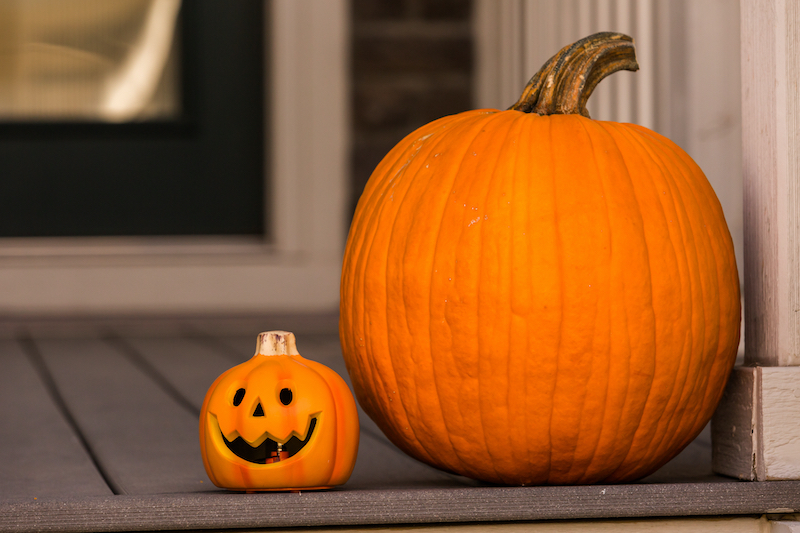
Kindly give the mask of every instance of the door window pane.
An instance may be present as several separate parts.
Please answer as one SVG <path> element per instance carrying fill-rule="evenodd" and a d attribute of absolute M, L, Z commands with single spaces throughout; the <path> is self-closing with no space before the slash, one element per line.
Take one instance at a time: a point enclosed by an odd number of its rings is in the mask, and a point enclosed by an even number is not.
<path fill-rule="evenodd" d="M 17 0 L 0 3 L 0 120 L 84 120 L 118 122 L 122 121 L 176 118 L 180 112 L 180 97 L 178 19 L 181 0 Z"/>
<path fill-rule="evenodd" d="M 190 0 L 23 0 L 0 3 L 0 43 L 0 219 L 0 237 L 178 235 L 270 235 L 265 223 L 264 100 L 264 0 Z"/>

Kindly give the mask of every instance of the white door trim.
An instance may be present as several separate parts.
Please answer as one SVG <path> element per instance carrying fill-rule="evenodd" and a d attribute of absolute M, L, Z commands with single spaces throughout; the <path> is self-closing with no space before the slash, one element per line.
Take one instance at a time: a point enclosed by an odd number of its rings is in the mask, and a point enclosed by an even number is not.
<path fill-rule="evenodd" d="M 270 132 L 267 136 L 270 167 L 266 211 L 273 233 L 268 240 L 239 237 L 159 238 L 155 237 L 0 239 L 0 317 L 158 313 L 212 313 L 286 311 L 329 311 L 337 308 L 342 249 L 346 233 L 346 203 L 349 152 L 348 49 L 349 0 L 264 0 L 271 41 L 268 46 Z"/>

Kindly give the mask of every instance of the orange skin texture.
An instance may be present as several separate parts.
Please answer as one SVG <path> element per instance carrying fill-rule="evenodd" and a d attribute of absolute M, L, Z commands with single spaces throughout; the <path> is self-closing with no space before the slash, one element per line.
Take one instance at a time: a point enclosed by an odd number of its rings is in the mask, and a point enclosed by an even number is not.
<path fill-rule="evenodd" d="M 701 170 L 685 152 L 665 137 L 637 125 L 596 121 L 577 115 L 541 116 L 514 111 L 478 110 L 443 118 L 418 129 L 398 144 L 375 169 L 361 198 L 348 237 L 341 284 L 340 341 L 358 401 L 393 443 L 410 455 L 435 467 L 489 482 L 514 485 L 630 482 L 654 472 L 693 440 L 711 418 L 737 354 L 741 311 L 738 276 L 732 242 L 718 199 Z"/>
<path fill-rule="evenodd" d="M 328 367 L 297 355 L 268 355 L 256 354 L 253 358 L 223 373 L 210 387 L 203 404 L 200 416 L 200 437 L 201 451 L 206 471 L 212 482 L 219 487 L 242 491 L 320 489 L 342 484 L 347 481 L 354 467 L 359 443 L 359 421 L 354 399 L 344 380 Z M 309 441 L 296 455 L 276 463 L 268 464 L 251 463 L 237 456 L 228 449 L 220 436 L 224 433 L 229 442 L 240 436 L 252 445 L 260 444 L 267 437 L 284 442 L 293 436 L 305 439 L 312 416 L 318 419 Z M 282 388 L 292 389 L 293 399 L 288 406 L 282 404 L 279 395 Z M 233 398 L 239 387 L 247 390 L 240 406 L 233 406 Z M 252 416 L 258 402 L 262 405 L 264 417 Z"/>

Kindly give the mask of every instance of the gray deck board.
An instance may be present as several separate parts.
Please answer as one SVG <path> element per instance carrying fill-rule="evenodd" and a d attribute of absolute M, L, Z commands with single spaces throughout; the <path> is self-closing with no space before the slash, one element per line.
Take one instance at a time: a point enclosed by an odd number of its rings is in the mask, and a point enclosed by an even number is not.
<path fill-rule="evenodd" d="M 196 412 L 199 413 L 205 396 L 212 383 L 219 375 L 247 357 L 243 357 L 240 361 L 235 361 L 204 343 L 185 338 L 166 338 L 124 337 L 117 340 L 115 344 L 145 361 L 145 363 L 173 386 L 175 390 L 191 404 Z"/>
<path fill-rule="evenodd" d="M 442 523 L 461 522 L 734 515 L 800 511 L 800 481 L 748 483 L 713 475 L 710 466 L 710 440 L 707 430 L 663 469 L 638 483 L 611 486 L 535 487 L 514 488 L 490 486 L 438 471 L 403 455 L 360 410 L 361 447 L 353 476 L 345 486 L 320 492 L 244 494 L 214 488 L 203 471 L 197 432 L 199 409 L 208 387 L 221 372 L 253 355 L 257 330 L 248 335 L 187 324 L 163 324 L 156 337 L 146 328 L 83 325 L 78 334 L 63 338 L 39 334 L 32 345 L 41 358 L 63 405 L 48 390 L 48 382 L 18 341 L 0 341 L 0 531 L 116 531 Z M 349 383 L 335 332 L 314 328 L 306 335 L 298 334 L 299 353 L 333 368 Z M 112 494 L 100 471 L 117 494 Z M 264 330 L 283 326 L 269 323 Z"/>
<path fill-rule="evenodd" d="M 0 461 L 0 500 L 62 497 L 67 494 L 77 497 L 85 497 L 111 495 L 111 491 L 94 465 L 88 453 L 58 408 L 38 373 L 17 342 L 0 341 L 0 405 L 2 409 L 0 417 L 0 438 L 2 457 Z"/>
<path fill-rule="evenodd" d="M 285 527 L 444 523 L 496 521 L 500 522 L 579 519 L 741 515 L 763 514 L 765 509 L 800 508 L 800 493 L 797 482 L 770 482 L 764 483 L 618 485 L 614 486 L 422 488 L 401 490 L 340 490 L 317 492 L 245 494 L 222 493 L 149 496 L 123 496 L 89 499 L 0 504 L 0 530 L 12 532 L 61 531 L 132 531 L 137 530 L 271 528 Z"/>
<path fill-rule="evenodd" d="M 150 494 L 174 492 L 190 492 L 213 488 L 205 473 L 200 456 L 195 415 L 180 405 L 112 345 L 104 341 L 71 339 L 53 340 L 47 339 L 37 343 L 59 389 L 79 426 L 90 443 L 92 451 L 118 494 Z"/>

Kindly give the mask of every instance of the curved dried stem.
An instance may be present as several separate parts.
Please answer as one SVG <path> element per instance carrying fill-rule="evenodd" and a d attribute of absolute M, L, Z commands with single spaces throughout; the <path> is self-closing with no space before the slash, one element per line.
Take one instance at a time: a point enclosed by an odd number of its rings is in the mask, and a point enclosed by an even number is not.
<path fill-rule="evenodd" d="M 601 32 L 587 37 L 565 47 L 547 61 L 543 67 L 533 76 L 526 86 L 520 98 L 510 109 L 542 115 L 563 114 L 579 114 L 589 118 L 586 104 L 594 89 L 603 78 L 619 70 L 635 71 L 639 69 L 632 38 L 621 33 Z"/>

